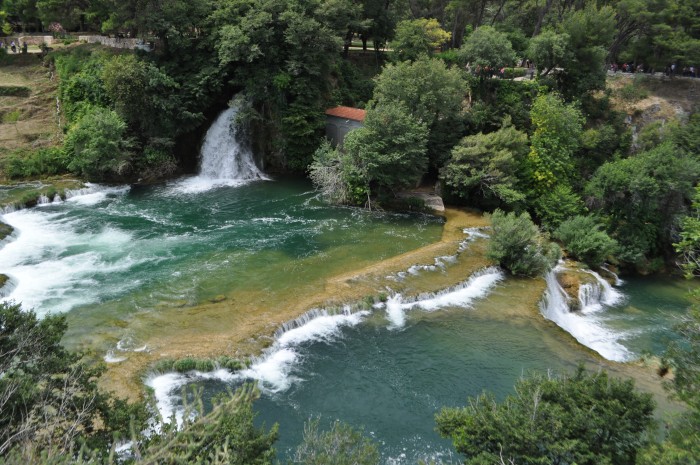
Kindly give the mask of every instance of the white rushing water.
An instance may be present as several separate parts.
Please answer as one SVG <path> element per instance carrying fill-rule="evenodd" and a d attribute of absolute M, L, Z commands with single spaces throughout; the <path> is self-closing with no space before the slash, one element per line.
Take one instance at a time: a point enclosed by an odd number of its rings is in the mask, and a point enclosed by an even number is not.
<path fill-rule="evenodd" d="M 9 282 L 0 293 L 2 300 L 21 302 L 24 308 L 34 309 L 40 317 L 49 312 L 66 312 L 77 306 L 100 301 L 100 294 L 111 292 L 109 286 L 122 290 L 135 283 L 110 283 L 95 289 L 96 277 L 128 269 L 148 259 L 124 253 L 125 247 L 134 240 L 129 233 L 106 226 L 89 229 L 78 220 L 71 219 L 58 212 L 50 212 L 38 207 L 38 209 L 22 209 L 3 215 L 2 220 L 16 229 L 10 240 L 0 248 L 0 271 L 9 277 Z M 112 187 L 89 184 L 85 189 L 67 192 L 67 201 L 83 207 L 91 207 L 111 197 L 123 195 L 129 190 L 128 186 Z"/>
<path fill-rule="evenodd" d="M 539 307 L 543 315 L 571 334 L 577 341 L 595 351 L 608 360 L 617 361 L 628 361 L 635 355 L 619 342 L 626 334 L 605 327 L 600 317 L 601 312 L 607 307 L 620 303 L 625 296 L 615 289 L 597 273 L 590 270 L 581 270 L 590 274 L 596 279 L 596 283 L 585 283 L 581 285 L 578 295 L 580 310 L 575 312 L 571 311 L 568 296 L 557 280 L 556 274 L 565 269 L 561 264 L 546 274 L 547 289 Z"/>
<path fill-rule="evenodd" d="M 207 132 L 201 150 L 200 171 L 199 175 L 180 180 L 174 186 L 176 192 L 193 193 L 205 191 L 216 187 L 244 185 L 252 181 L 270 179 L 256 166 L 250 146 L 238 132 L 236 128 L 236 116 L 239 110 L 239 106 L 232 106 L 220 114 Z"/>
<path fill-rule="evenodd" d="M 259 357 L 253 360 L 249 367 L 236 373 L 221 369 L 205 373 L 201 372 L 154 374 L 145 379 L 146 384 L 153 389 L 162 418 L 167 421 L 175 414 L 179 422 L 182 418 L 182 413 L 176 406 L 180 397 L 180 389 L 186 384 L 202 380 L 215 379 L 225 382 L 241 382 L 247 380 L 255 380 L 263 391 L 274 394 L 285 391 L 295 383 L 302 380 L 295 375 L 295 367 L 303 358 L 303 349 L 305 344 L 322 341 L 329 343 L 338 339 L 341 335 L 343 328 L 352 327 L 361 323 L 370 313 L 369 311 L 354 311 L 348 307 L 337 313 L 317 309 L 309 311 L 300 317 L 282 325 L 274 335 L 274 343 Z M 444 307 L 470 307 L 474 300 L 486 296 L 493 287 L 504 278 L 503 272 L 496 268 L 488 268 L 476 273 L 468 280 L 461 284 L 441 292 L 424 294 L 409 302 L 403 302 L 400 296 L 394 296 L 386 305 L 387 316 L 393 327 L 403 326 L 405 322 L 405 312 L 410 309 L 419 308 L 429 312 Z"/>
<path fill-rule="evenodd" d="M 400 294 L 393 295 L 386 303 L 387 318 L 390 322 L 389 329 L 398 329 L 404 327 L 406 319 L 406 311 L 417 308 L 427 311 L 434 311 L 441 308 L 450 307 L 460 307 L 469 308 L 475 300 L 485 297 L 505 276 L 501 270 L 494 267 L 490 267 L 475 273 L 466 281 L 449 289 L 436 293 L 429 293 L 423 294 L 414 299 L 404 300 Z"/>
<path fill-rule="evenodd" d="M 285 391 L 295 382 L 301 380 L 293 375 L 293 367 L 301 358 L 300 350 L 303 344 L 320 341 L 331 342 L 340 336 L 342 328 L 356 326 L 371 312 L 365 311 L 354 312 L 345 307 L 341 312 L 335 313 L 316 309 L 308 312 L 296 319 L 284 324 L 275 334 L 275 342 L 259 357 L 253 360 L 249 367 L 234 374 L 224 368 L 209 372 L 200 372 L 153 374 L 145 379 L 145 384 L 154 390 L 154 394 L 162 420 L 168 422 L 175 415 L 179 424 L 183 419 L 182 409 L 177 407 L 180 396 L 179 390 L 187 384 L 199 381 L 213 379 L 225 382 L 241 382 L 247 380 L 255 380 L 263 391 L 273 393 Z"/>

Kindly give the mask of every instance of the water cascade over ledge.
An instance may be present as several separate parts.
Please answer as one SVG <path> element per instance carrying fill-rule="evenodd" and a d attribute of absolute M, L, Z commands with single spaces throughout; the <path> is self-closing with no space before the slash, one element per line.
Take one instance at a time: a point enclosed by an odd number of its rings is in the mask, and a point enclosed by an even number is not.
<path fill-rule="evenodd" d="M 597 314 L 607 306 L 612 306 L 621 302 L 625 296 L 615 289 L 596 272 L 589 270 L 578 270 L 592 276 L 594 281 L 581 284 L 578 291 L 578 301 L 573 304 L 580 311 L 572 311 L 570 298 L 557 279 L 557 273 L 567 270 L 561 263 L 546 274 L 547 289 L 540 305 L 541 313 L 569 333 L 579 342 L 585 346 L 597 352 L 606 359 L 614 361 L 627 361 L 633 358 L 633 354 L 618 341 L 624 337 L 624 333 L 613 331 L 602 324 Z"/>
<path fill-rule="evenodd" d="M 177 183 L 178 190 L 191 193 L 204 191 L 215 187 L 244 185 L 252 181 L 270 179 L 256 166 L 251 148 L 237 124 L 236 118 L 241 106 L 235 105 L 222 112 L 208 130 L 201 149 L 200 173 L 196 176 L 188 178 Z"/>

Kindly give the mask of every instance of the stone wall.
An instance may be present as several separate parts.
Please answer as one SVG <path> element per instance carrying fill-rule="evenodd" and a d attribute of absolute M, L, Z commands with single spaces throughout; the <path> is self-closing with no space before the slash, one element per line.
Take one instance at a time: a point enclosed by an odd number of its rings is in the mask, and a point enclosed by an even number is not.
<path fill-rule="evenodd" d="M 77 37 L 80 42 L 93 43 L 98 43 L 108 47 L 128 49 L 142 49 L 147 51 L 151 51 L 151 46 L 140 39 L 132 38 L 116 38 L 98 35 L 81 35 Z"/>
<path fill-rule="evenodd" d="M 2 38 L 8 46 L 13 41 L 21 46 L 22 42 L 25 42 L 29 45 L 35 45 L 37 46 L 43 43 L 50 45 L 54 43 L 54 39 L 53 36 L 47 35 L 48 36 L 36 35 L 26 35 L 28 36 L 8 37 Z"/>

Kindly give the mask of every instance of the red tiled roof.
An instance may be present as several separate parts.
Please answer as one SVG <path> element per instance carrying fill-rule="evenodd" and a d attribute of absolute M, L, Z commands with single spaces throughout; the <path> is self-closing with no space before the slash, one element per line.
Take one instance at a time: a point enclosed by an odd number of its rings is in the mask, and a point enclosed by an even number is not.
<path fill-rule="evenodd" d="M 344 106 L 336 106 L 338 107 L 327 109 L 325 112 L 326 115 L 362 122 L 365 119 L 366 111 L 362 109 L 355 108 Z"/>

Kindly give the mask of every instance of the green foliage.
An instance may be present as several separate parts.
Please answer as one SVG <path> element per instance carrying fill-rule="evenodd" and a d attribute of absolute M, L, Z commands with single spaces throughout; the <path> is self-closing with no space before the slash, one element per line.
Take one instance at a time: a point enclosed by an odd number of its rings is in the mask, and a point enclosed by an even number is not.
<path fill-rule="evenodd" d="M 123 55 L 111 58 L 103 66 L 100 78 L 103 83 L 104 89 L 115 110 L 128 125 L 137 130 L 142 138 L 163 137 L 173 137 L 193 122 L 187 112 L 182 112 L 182 107 L 179 97 L 179 85 L 169 76 L 153 64 L 139 59 L 133 55 Z"/>
<path fill-rule="evenodd" d="M 692 204 L 692 211 L 687 215 L 681 218 L 680 222 L 681 230 L 679 234 L 679 241 L 673 244 L 676 252 L 680 255 L 680 262 L 679 264 L 688 278 L 700 276 L 700 186 L 696 186 Z"/>
<path fill-rule="evenodd" d="M 371 108 L 367 113 L 363 127 L 350 132 L 345 138 L 344 147 L 345 152 L 364 179 L 364 185 L 370 188 L 372 193 L 383 194 L 388 190 L 392 192 L 397 190 L 415 185 L 427 168 L 428 160 L 426 155 L 428 131 L 425 124 L 412 115 L 403 104 L 386 102 Z"/>
<path fill-rule="evenodd" d="M 547 192 L 557 184 L 571 182 L 574 173 L 572 157 L 579 146 L 584 119 L 579 109 L 574 104 L 566 104 L 557 94 L 541 94 L 536 98 L 531 110 L 531 116 L 532 124 L 535 129 L 531 139 L 531 148 L 528 158 L 534 190 L 539 193 Z"/>
<path fill-rule="evenodd" d="M 460 50 L 463 64 L 469 62 L 473 69 L 478 67 L 495 69 L 506 66 L 511 66 L 515 61 L 516 57 L 511 43 L 506 34 L 498 31 L 494 28 L 490 26 L 481 26 L 474 31 L 465 41 Z"/>
<path fill-rule="evenodd" d="M 648 97 L 648 92 L 646 88 L 636 79 L 629 83 L 625 85 L 618 90 L 618 94 L 621 99 L 633 103 L 644 99 Z"/>
<path fill-rule="evenodd" d="M 645 259 L 669 252 L 677 216 L 683 213 L 694 192 L 694 185 L 700 175 L 700 160 L 695 152 L 687 152 L 668 141 L 654 149 L 638 154 L 633 157 L 610 162 L 601 166 L 586 187 L 587 195 L 592 199 L 592 206 L 600 211 L 607 218 L 608 230 L 621 246 L 617 257 L 628 263 L 643 265 Z"/>
<path fill-rule="evenodd" d="M 487 252 L 487 257 L 496 262 L 515 276 L 537 276 L 551 268 L 559 257 L 560 251 L 556 244 L 550 243 L 547 236 L 542 234 L 526 212 L 519 215 L 512 212 L 506 213 L 501 210 L 497 210 L 491 215 L 492 233 Z"/>
<path fill-rule="evenodd" d="M 357 203 L 358 199 L 353 198 L 352 193 L 352 187 L 347 176 L 346 176 L 348 168 L 346 164 L 350 162 L 350 158 L 345 156 L 338 150 L 332 147 L 329 141 L 324 140 L 314 154 L 312 163 L 309 167 L 309 176 L 315 186 L 329 202 L 336 204 Z M 364 202 L 365 192 L 358 201 Z"/>
<path fill-rule="evenodd" d="M 466 93 L 466 82 L 457 68 L 449 68 L 439 59 L 423 57 L 412 63 L 406 62 L 387 65 L 375 80 L 374 101 L 377 105 L 401 103 L 413 117 L 427 125 L 429 130 L 428 150 L 431 167 L 437 169 L 445 162 L 453 145 L 457 142 L 461 131 L 462 107 L 464 97 Z"/>
<path fill-rule="evenodd" d="M 569 252 L 571 256 L 593 268 L 596 268 L 604 262 L 608 256 L 614 254 L 617 244 L 613 239 L 612 240 L 593 216 L 581 216 L 579 215 L 563 221 L 554 232 L 553 236 L 564 244 L 564 248 Z"/>
<path fill-rule="evenodd" d="M 269 431 L 264 426 L 256 427 L 254 423 L 255 415 L 251 403 L 259 397 L 259 392 L 253 385 L 245 385 L 232 394 L 222 395 L 215 399 L 212 411 L 205 414 L 202 404 L 198 402 L 186 406 L 183 424 L 179 429 L 174 421 L 164 427 L 162 432 L 146 440 L 144 444 L 135 443 L 135 453 L 139 465 L 152 465 L 164 463 L 183 465 L 192 463 L 218 465 L 272 465 L 275 457 L 274 443 L 278 436 L 278 426 L 274 425 Z"/>
<path fill-rule="evenodd" d="M 304 424 L 304 437 L 302 442 L 295 451 L 292 463 L 302 465 L 378 465 L 380 461 L 380 456 L 376 443 L 363 436 L 361 432 L 344 423 L 337 421 L 332 423 L 330 430 L 326 431 L 319 431 L 319 419 L 312 419 Z"/>
<path fill-rule="evenodd" d="M 0 97 L 10 96 L 11 97 L 29 97 L 32 91 L 28 87 L 22 86 L 2 85 L 4 86 L 0 86 Z"/>
<path fill-rule="evenodd" d="M 540 464 L 565 463 L 583 465 L 597 465 L 601 464 L 634 465 L 638 450 L 647 442 L 647 434 L 653 423 L 654 403 L 650 394 L 636 392 L 632 381 L 612 379 L 604 372 L 587 374 L 581 366 L 573 375 L 558 377 L 538 375 L 518 380 L 514 394 L 508 396 L 499 404 L 493 394 L 485 393 L 475 398 L 470 398 L 465 408 L 444 408 L 436 417 L 439 433 L 452 439 L 457 451 L 467 456 L 465 463 L 475 465 L 499 463 Z"/>
<path fill-rule="evenodd" d="M 77 47 L 73 53 L 54 56 L 56 69 L 60 79 L 59 90 L 62 111 L 66 116 L 68 122 L 75 122 L 84 115 L 90 106 L 109 106 L 110 102 L 109 97 L 105 90 L 101 77 L 101 73 L 104 62 L 104 58 L 98 54 L 93 54 L 90 48 Z"/>
<path fill-rule="evenodd" d="M 568 52 L 565 59 L 561 64 L 563 71 L 557 74 L 558 90 L 569 99 L 575 99 L 595 90 L 603 89 L 605 85 L 605 68 L 604 64 L 608 49 L 612 43 L 616 29 L 615 12 L 613 8 L 609 6 L 598 7 L 591 3 L 584 8 L 570 12 L 561 24 L 561 31 L 568 35 Z"/>
<path fill-rule="evenodd" d="M 526 197 L 517 187 L 519 170 L 528 150 L 527 135 L 516 129 L 506 120 L 502 128 L 492 133 L 467 136 L 452 150 L 450 159 L 441 171 L 440 178 L 451 194 L 477 206 L 486 207 L 494 207 L 505 205 L 513 207 L 522 203 Z"/>
<path fill-rule="evenodd" d="M 442 29 L 436 19 L 419 18 L 419 19 L 408 20 L 402 21 L 397 24 L 394 38 L 391 43 L 394 57 L 396 61 L 416 60 L 422 55 L 432 55 L 436 48 L 449 41 L 451 37 L 450 33 Z"/>
<path fill-rule="evenodd" d="M 2 160 L 2 171 L 8 178 L 12 179 L 61 174 L 68 171 L 66 156 L 62 148 L 56 147 L 51 147 L 28 151 L 21 150 L 11 153 Z"/>
<path fill-rule="evenodd" d="M 18 304 L 0 303 L 0 371 L 4 374 L 0 379 L 0 457 L 14 446 L 27 443 L 39 448 L 51 448 L 53 455 L 61 455 L 73 450 L 79 438 L 92 447 L 108 448 L 115 435 L 123 438 L 128 434 L 131 418 L 137 422 L 133 425 L 141 429 L 145 423 L 145 411 L 140 403 L 129 408 L 123 401 L 112 399 L 98 391 L 97 380 L 104 368 L 88 362 L 79 354 L 67 352 L 60 343 L 66 328 L 65 316 L 48 315 L 39 321 L 32 311 L 23 311 Z M 97 422 L 101 423 L 101 429 L 95 428 Z"/>
<path fill-rule="evenodd" d="M 99 107 L 93 107 L 69 130 L 65 142 L 65 149 L 69 159 L 68 168 L 72 171 L 90 180 L 98 181 L 108 179 L 125 173 L 129 166 L 131 157 L 129 141 L 125 139 L 126 124 L 114 111 Z"/>
<path fill-rule="evenodd" d="M 561 223 L 567 219 L 584 212 L 585 208 L 582 200 L 580 196 L 572 190 L 570 186 L 565 184 L 557 184 L 554 188 L 542 194 L 532 202 L 537 217 L 544 228 L 549 231 L 556 229 Z"/>
<path fill-rule="evenodd" d="M 538 70 L 538 74 L 542 74 L 546 75 L 553 71 L 555 67 L 560 67 L 566 62 L 568 54 L 570 54 L 569 45 L 569 36 L 565 33 L 558 33 L 552 30 L 547 30 L 530 40 L 529 46 L 527 54 L 533 62 L 537 64 Z"/>
<path fill-rule="evenodd" d="M 213 359 L 205 359 L 190 357 L 175 360 L 169 359 L 159 360 L 155 365 L 151 367 L 152 371 L 156 373 L 163 373 L 175 371 L 181 373 L 185 373 L 193 371 L 209 372 L 218 369 L 226 369 L 234 372 L 243 368 L 243 363 L 237 359 L 225 356 L 221 356 Z"/>

